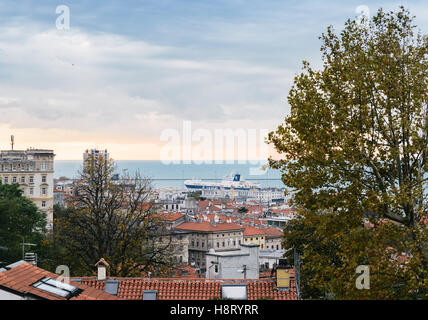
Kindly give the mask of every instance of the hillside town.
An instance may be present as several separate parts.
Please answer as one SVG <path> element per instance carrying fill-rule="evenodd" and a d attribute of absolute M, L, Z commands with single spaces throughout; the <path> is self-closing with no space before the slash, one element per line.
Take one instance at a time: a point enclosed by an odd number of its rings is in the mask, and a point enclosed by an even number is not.
<path fill-rule="evenodd" d="M 222 0 L 162 0 L 158 1 L 80 0 L 67 1 L 27 0 L 0 2 L 0 302 L 10 306 L 12 313 L 39 314 L 35 309 L 17 307 L 10 301 L 64 301 L 59 314 L 37 302 L 45 315 L 82 317 L 82 309 L 67 301 L 106 300 L 102 307 L 89 305 L 97 318 L 114 309 L 124 315 L 129 307 L 118 307 L 118 303 L 138 307 L 137 316 L 148 317 L 151 310 L 158 317 L 174 319 L 232 318 L 273 319 L 290 316 L 293 307 L 299 315 L 326 307 L 326 316 L 343 315 L 329 301 L 374 300 L 428 301 L 428 4 L 421 0 L 391 2 L 378 0 L 366 4 L 350 1 Z M 392 312 L 415 310 L 393 304 L 380 308 Z M 366 310 L 361 303 L 345 310 Z"/>
<path fill-rule="evenodd" d="M 234 190 L 223 192 L 224 197 L 219 197 L 219 192 L 211 199 L 206 193 L 187 188 L 180 190 L 176 188 L 153 188 L 149 201 L 157 208 L 156 218 L 164 224 L 166 232 L 162 240 L 171 241 L 174 247 L 174 258 L 177 263 L 174 269 L 168 272 L 168 278 L 162 278 L 149 272 L 142 272 L 140 277 L 129 279 L 108 276 L 109 263 L 101 256 L 99 261 L 94 261 L 94 271 L 98 269 L 96 277 L 73 278 L 72 282 L 102 290 L 118 298 L 127 299 L 144 299 L 145 295 L 159 299 L 206 299 L 221 298 L 221 288 L 226 284 L 239 284 L 247 287 L 245 295 L 249 299 L 299 299 L 294 266 L 289 264 L 284 257 L 285 251 L 291 249 L 282 247 L 282 228 L 295 216 L 295 210 L 288 205 L 284 195 L 278 198 L 278 191 L 274 190 L 275 200 L 265 194 L 272 194 L 272 188 L 259 188 L 257 192 L 270 199 L 234 199 Z M 24 195 L 29 197 L 38 207 L 48 214 L 49 228 L 56 229 L 53 218 L 54 206 L 65 208 L 75 192 L 75 179 L 63 177 L 54 180 L 54 150 L 29 149 L 24 151 L 12 150 L 0 152 L 0 178 L 3 183 L 18 183 Z M 37 273 L 37 254 L 27 251 L 24 255 L 24 260 L 0 269 L 0 286 L 3 286 L 3 294 L 11 298 L 11 293 L 7 289 L 16 290 L 15 286 L 7 287 L 7 283 L 12 283 L 17 273 L 21 276 L 25 269 L 26 277 L 32 280 L 32 272 Z M 110 158 L 108 151 L 93 149 L 84 151 L 82 165 L 84 170 L 86 162 Z M 57 278 L 51 273 L 44 271 L 49 279 Z M 139 292 L 129 292 L 128 286 L 132 283 L 133 288 Z M 120 178 L 116 173 L 114 179 L 120 184 Z M 37 296 L 37 290 L 32 289 L 33 295 Z M 79 294 L 75 299 L 84 296 Z M 105 295 L 99 297 L 105 299 Z"/>

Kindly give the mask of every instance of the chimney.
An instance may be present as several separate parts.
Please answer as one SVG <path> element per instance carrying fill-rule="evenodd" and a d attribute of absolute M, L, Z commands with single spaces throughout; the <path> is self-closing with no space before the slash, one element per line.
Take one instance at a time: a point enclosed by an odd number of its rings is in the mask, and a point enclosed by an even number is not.
<path fill-rule="evenodd" d="M 102 257 L 95 265 L 97 268 L 97 280 L 100 281 L 106 280 L 107 274 L 107 269 L 109 266 L 109 265 Z"/>
<path fill-rule="evenodd" d="M 279 259 L 279 263 L 276 267 L 276 286 L 278 290 L 289 290 L 290 288 L 290 269 L 291 267 L 287 265 L 287 263 L 286 259 Z"/>
<path fill-rule="evenodd" d="M 26 262 L 35 266 L 37 266 L 37 254 L 35 253 L 25 253 L 24 260 Z"/>

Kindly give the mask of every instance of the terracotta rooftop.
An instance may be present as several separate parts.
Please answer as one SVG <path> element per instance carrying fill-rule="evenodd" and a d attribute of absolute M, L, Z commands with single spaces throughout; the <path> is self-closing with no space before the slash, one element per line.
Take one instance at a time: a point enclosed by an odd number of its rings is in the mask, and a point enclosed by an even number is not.
<path fill-rule="evenodd" d="M 283 232 L 275 228 L 269 228 L 265 229 L 265 230 L 267 237 L 268 238 L 276 238 L 281 237 L 285 234 Z"/>
<path fill-rule="evenodd" d="M 185 214 L 177 213 L 161 213 L 157 215 L 157 218 L 163 221 L 175 221 L 183 217 L 184 215 Z"/>
<path fill-rule="evenodd" d="M 194 231 L 211 232 L 222 231 L 237 230 L 241 230 L 244 228 L 234 223 L 218 223 L 214 227 L 210 222 L 204 221 L 200 222 L 186 222 L 179 225 L 175 227 L 175 229 L 184 230 Z"/>
<path fill-rule="evenodd" d="M 246 227 L 244 231 L 244 236 L 250 236 L 261 235 L 265 235 L 267 231 L 253 227 Z"/>
<path fill-rule="evenodd" d="M 204 300 L 217 299 L 221 297 L 221 285 L 232 283 L 247 283 L 247 288 L 248 300 L 266 299 L 279 300 L 297 300 L 297 295 L 295 285 L 294 278 L 291 279 L 291 288 L 287 291 L 277 290 L 275 280 L 271 278 L 267 279 L 245 279 L 247 280 L 237 279 L 208 280 L 206 279 L 177 279 L 159 278 L 155 279 L 139 278 L 109 278 L 119 280 L 118 291 L 118 297 L 128 300 L 142 300 L 144 290 L 156 290 L 157 300 Z M 82 283 L 104 291 L 105 281 L 99 281 L 93 278 L 81 278 Z M 295 275 L 290 273 L 291 277 Z"/>
<path fill-rule="evenodd" d="M 58 295 L 33 287 L 32 285 L 37 282 L 46 277 L 56 280 L 59 276 L 58 274 L 54 274 L 23 261 L 10 266 L 11 269 L 0 272 L 0 290 L 12 291 L 14 293 L 19 295 L 22 294 L 35 296 L 42 299 L 55 300 L 67 300 L 67 299 Z M 70 300 L 121 300 L 121 299 L 90 286 L 72 281 L 70 281 L 70 285 L 74 286 L 82 290 L 82 292 L 76 296 L 71 298 Z"/>

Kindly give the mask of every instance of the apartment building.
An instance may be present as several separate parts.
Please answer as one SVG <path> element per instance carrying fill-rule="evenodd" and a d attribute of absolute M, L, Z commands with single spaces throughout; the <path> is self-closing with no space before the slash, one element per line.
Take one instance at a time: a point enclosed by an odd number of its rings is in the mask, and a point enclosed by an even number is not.
<path fill-rule="evenodd" d="M 245 244 L 255 244 L 259 246 L 262 251 L 266 246 L 266 231 L 262 229 L 260 229 L 253 227 L 246 227 L 244 231 L 244 234 L 243 239 Z"/>
<path fill-rule="evenodd" d="M 281 250 L 283 249 L 282 244 L 284 234 L 283 231 L 281 231 L 275 228 L 270 228 L 265 230 L 266 234 L 266 249 L 277 250 Z"/>
<path fill-rule="evenodd" d="M 206 271 L 206 255 L 210 249 L 214 249 L 217 252 L 236 250 L 240 250 L 240 245 L 242 241 L 244 228 L 243 227 L 233 223 L 219 223 L 204 221 L 200 221 L 196 222 L 185 222 L 175 227 L 175 229 L 189 232 L 189 263 L 201 269 L 201 273 Z"/>
<path fill-rule="evenodd" d="M 83 155 L 83 160 L 85 161 L 90 158 L 93 159 L 97 159 L 100 157 L 104 157 L 102 158 L 106 160 L 110 159 L 110 155 L 107 150 L 108 149 L 103 150 L 93 149 L 87 149 Z"/>
<path fill-rule="evenodd" d="M 6 150 L 0 151 L 0 181 L 4 184 L 10 184 L 14 183 L 19 184 L 24 196 L 32 200 L 40 210 L 46 212 L 48 224 L 52 226 L 53 220 L 53 201 L 54 197 L 53 193 L 54 185 L 53 179 L 54 173 L 54 159 L 55 155 L 53 150 L 35 149 L 30 148 L 26 150 Z"/>

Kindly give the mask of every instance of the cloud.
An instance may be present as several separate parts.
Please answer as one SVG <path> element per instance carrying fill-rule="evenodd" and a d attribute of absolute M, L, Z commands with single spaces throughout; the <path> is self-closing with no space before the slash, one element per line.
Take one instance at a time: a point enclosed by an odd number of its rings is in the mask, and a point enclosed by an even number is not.
<path fill-rule="evenodd" d="M 242 107 L 246 105 L 258 105 L 262 111 L 266 96 L 279 98 L 293 75 L 289 71 L 260 65 L 253 65 L 234 60 L 193 60 L 182 57 L 182 48 L 160 46 L 114 34 L 85 32 L 78 29 L 64 31 L 52 29 L 36 29 L 28 33 L 28 28 L 4 26 L 0 28 L 0 63 L 7 67 L 0 83 L 0 109 L 3 115 L 1 121 L 17 128 L 58 128 L 98 132 L 104 135 L 124 137 L 137 134 L 156 137 L 162 129 L 185 120 L 224 122 L 233 119 L 250 119 L 257 115 L 264 119 L 272 116 L 253 108 Z M 223 113 L 225 103 L 235 111 Z"/>

